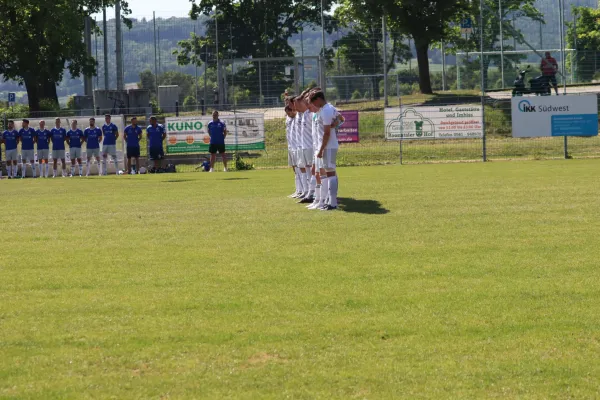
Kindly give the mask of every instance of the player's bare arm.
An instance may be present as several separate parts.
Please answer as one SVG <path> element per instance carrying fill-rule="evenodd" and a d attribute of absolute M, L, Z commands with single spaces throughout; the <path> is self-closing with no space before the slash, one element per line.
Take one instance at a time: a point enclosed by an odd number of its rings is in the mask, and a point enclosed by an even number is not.
<path fill-rule="evenodd" d="M 331 132 L 331 125 L 325 125 L 324 127 L 324 131 L 323 142 L 318 154 L 318 158 L 322 158 L 323 156 L 324 150 L 326 147 L 330 138 Z"/>

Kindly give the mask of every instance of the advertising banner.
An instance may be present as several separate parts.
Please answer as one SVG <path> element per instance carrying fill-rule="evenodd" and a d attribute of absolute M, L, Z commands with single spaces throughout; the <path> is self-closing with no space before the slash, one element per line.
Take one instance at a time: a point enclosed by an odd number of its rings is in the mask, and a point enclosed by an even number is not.
<path fill-rule="evenodd" d="M 166 118 L 165 127 L 167 135 L 167 145 L 166 150 L 167 154 L 179 154 L 205 152 L 209 150 L 210 137 L 208 131 L 208 125 L 212 120 L 212 116 L 180 117 Z M 226 147 L 227 151 L 244 150 L 265 150 L 264 115 L 260 114 L 222 114 L 219 119 L 225 123 L 227 128 Z"/>
<path fill-rule="evenodd" d="M 343 143 L 359 143 L 359 111 L 340 111 L 340 113 L 345 119 L 344 124 L 338 129 L 337 134 L 338 142 Z"/>
<path fill-rule="evenodd" d="M 427 106 L 410 106 L 398 108 L 385 108 L 385 129 L 386 139 L 391 140 L 441 139 L 480 138 L 483 137 L 482 108 L 481 104 L 467 104 L 463 105 Z"/>
<path fill-rule="evenodd" d="M 541 137 L 564 136 L 598 136 L 598 104 L 596 95 L 548 96 L 513 97 L 511 101 L 511 109 L 513 137 Z"/>

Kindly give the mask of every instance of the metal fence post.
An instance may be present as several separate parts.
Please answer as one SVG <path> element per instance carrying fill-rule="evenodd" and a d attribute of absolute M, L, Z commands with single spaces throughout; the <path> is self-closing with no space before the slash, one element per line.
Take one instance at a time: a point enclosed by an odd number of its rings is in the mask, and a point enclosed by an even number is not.
<path fill-rule="evenodd" d="M 568 137 L 566 136 L 564 136 L 564 157 L 565 159 L 569 159 L 570 158 L 568 152 Z"/>
<path fill-rule="evenodd" d="M 487 152 L 486 133 L 485 112 L 485 98 L 483 94 L 482 94 L 481 98 L 482 116 L 482 156 L 483 162 L 487 162 Z"/>
<path fill-rule="evenodd" d="M 179 116 L 179 103 L 180 102 L 176 101 L 175 106 L 175 113 L 178 118 Z"/>

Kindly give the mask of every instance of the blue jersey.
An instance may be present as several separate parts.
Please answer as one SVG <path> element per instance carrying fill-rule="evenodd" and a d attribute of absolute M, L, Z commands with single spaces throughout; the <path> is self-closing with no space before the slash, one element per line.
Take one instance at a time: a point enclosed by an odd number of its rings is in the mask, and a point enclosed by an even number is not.
<path fill-rule="evenodd" d="M 155 128 L 150 124 L 147 128 L 147 135 L 149 142 L 149 146 L 152 148 L 162 148 L 163 142 L 163 135 L 165 132 L 164 125 L 157 124 Z"/>
<path fill-rule="evenodd" d="M 211 121 L 208 125 L 208 131 L 210 135 L 210 144 L 214 144 L 223 145 L 225 144 L 225 133 L 226 127 L 225 123 L 220 120 L 216 121 Z"/>
<path fill-rule="evenodd" d="M 18 131 L 15 130 L 9 131 L 8 130 L 3 132 L 2 138 L 5 142 L 5 148 L 8 152 L 8 150 L 13 150 L 17 149 L 17 145 Z"/>
<path fill-rule="evenodd" d="M 66 131 L 65 129 L 61 127 L 62 128 L 54 128 L 51 130 L 51 134 L 52 144 L 53 150 L 65 150 L 65 144 L 64 142 L 66 138 Z"/>
<path fill-rule="evenodd" d="M 69 147 L 72 148 L 81 148 L 81 139 L 83 136 L 83 132 L 79 129 L 74 130 L 76 131 L 70 130 L 67 134 L 68 139 L 69 137 Z"/>
<path fill-rule="evenodd" d="M 51 132 L 46 129 L 42 130 L 38 130 L 36 131 L 36 135 L 38 139 L 37 144 L 37 149 L 40 150 L 48 150 L 49 148 L 49 142 L 48 142 L 51 137 Z"/>
<path fill-rule="evenodd" d="M 142 131 L 141 127 L 137 126 L 133 127 L 135 126 L 129 125 L 131 126 L 126 127 L 124 132 L 127 136 L 126 142 L 128 147 L 139 147 L 139 136 L 142 132 Z"/>
<path fill-rule="evenodd" d="M 86 137 L 87 149 L 99 149 L 100 145 L 99 144 L 102 133 L 101 129 L 97 127 L 91 128 L 92 127 L 85 129 L 84 134 L 85 139 Z"/>
<path fill-rule="evenodd" d="M 106 125 L 106 124 L 102 127 L 103 137 L 104 135 L 103 144 L 106 145 L 116 145 L 116 134 L 118 133 L 118 129 L 115 124 L 111 123 L 110 125 Z"/>
<path fill-rule="evenodd" d="M 35 131 L 33 128 L 29 128 L 25 129 L 23 128 L 19 131 L 19 135 L 21 143 L 21 149 L 24 150 L 34 150 L 34 141 L 35 135 L 36 137 Z"/>

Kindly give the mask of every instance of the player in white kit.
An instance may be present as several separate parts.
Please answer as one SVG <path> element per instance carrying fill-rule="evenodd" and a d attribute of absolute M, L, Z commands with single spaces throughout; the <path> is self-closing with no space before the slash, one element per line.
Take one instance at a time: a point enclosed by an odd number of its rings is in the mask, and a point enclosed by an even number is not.
<path fill-rule="evenodd" d="M 295 179 L 295 192 L 288 197 L 292 198 L 296 198 L 300 193 L 300 188 L 299 175 L 297 174 L 296 159 L 296 154 L 294 150 L 295 144 L 292 134 L 294 127 L 295 116 L 296 114 L 292 107 L 288 104 L 285 108 L 286 116 L 286 138 L 288 146 L 288 164 L 292 169 L 294 173 Z"/>
<path fill-rule="evenodd" d="M 339 146 L 336 129 L 337 124 L 338 112 L 331 104 L 327 103 L 324 93 L 322 92 L 313 92 L 310 97 L 310 101 L 315 107 L 319 109 L 318 126 L 318 141 L 316 165 L 320 172 L 322 182 L 319 209 L 326 211 L 337 210 L 338 179 L 336 172 L 336 159 Z M 322 192 L 328 193 L 329 203 L 325 203 L 327 195 Z"/>
<path fill-rule="evenodd" d="M 300 126 L 298 130 L 299 146 L 297 158 L 299 167 L 301 171 L 301 178 L 304 185 L 304 195 L 298 203 L 309 204 L 313 203 L 316 186 L 316 181 L 311 173 L 312 169 L 314 157 L 314 148 L 312 136 L 312 114 L 308 109 L 308 103 L 305 97 L 309 91 L 308 89 L 295 98 L 295 104 L 297 112 L 302 115 Z"/>

